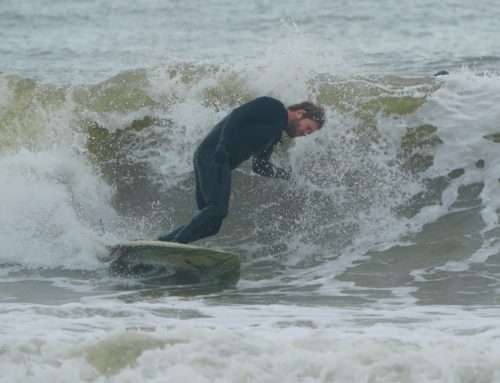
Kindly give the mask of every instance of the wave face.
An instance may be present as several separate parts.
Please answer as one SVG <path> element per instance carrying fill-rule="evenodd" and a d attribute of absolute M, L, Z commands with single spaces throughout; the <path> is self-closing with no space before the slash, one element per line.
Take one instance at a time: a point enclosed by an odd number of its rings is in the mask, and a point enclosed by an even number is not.
<path fill-rule="evenodd" d="M 426 288 L 448 278 L 464 278 L 463 291 L 449 293 L 458 301 L 478 287 L 465 282 L 470 277 L 483 288 L 485 262 L 493 262 L 498 253 L 499 162 L 498 153 L 498 75 L 464 71 L 441 77 L 345 76 L 310 72 L 288 89 L 274 75 L 273 68 L 234 69 L 207 64 L 179 64 L 172 67 L 127 71 L 98 84 L 63 86 L 13 75 L 2 75 L 2 149 L 1 198 L 6 207 L 2 219 L 2 241 L 8 250 L 2 256 L 2 262 L 32 267 L 100 268 L 95 255 L 105 251 L 103 246 L 126 238 L 152 238 L 188 220 L 195 210 L 192 153 L 207 131 L 235 107 L 265 93 L 289 104 L 299 101 L 297 94 L 325 105 L 329 122 L 316 135 L 292 140 L 286 138 L 272 160 L 293 169 L 293 180 L 286 182 L 255 176 L 247 163 L 234 173 L 230 213 L 219 235 L 202 242 L 208 246 L 217 246 L 244 254 L 247 258 L 246 275 L 248 279 L 290 276 L 289 267 L 298 273 L 289 283 L 308 283 L 308 279 L 327 278 L 317 289 L 330 288 L 343 279 L 371 290 L 384 291 L 389 280 L 393 287 L 412 286 L 411 296 L 427 295 Z M 375 270 L 386 277 L 370 282 L 364 274 Z M 481 294 L 481 301 L 496 297 L 494 283 L 489 298 Z"/>

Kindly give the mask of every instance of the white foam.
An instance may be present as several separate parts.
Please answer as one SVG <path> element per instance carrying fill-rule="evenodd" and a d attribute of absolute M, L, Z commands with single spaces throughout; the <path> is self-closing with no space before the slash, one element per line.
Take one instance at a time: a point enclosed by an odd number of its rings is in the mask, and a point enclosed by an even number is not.
<path fill-rule="evenodd" d="M 208 307 L 170 299 L 168 306 L 139 304 L 134 307 L 113 304 L 109 301 L 102 306 L 70 304 L 57 308 L 11 306 L 2 316 L 9 320 L 1 331 L 0 364 L 4 382 L 67 381 L 112 382 L 134 381 L 153 382 L 161 381 L 240 382 L 363 382 L 373 381 L 396 382 L 443 382 L 496 381 L 500 376 L 497 358 L 500 348 L 497 338 L 500 333 L 494 310 L 465 311 L 442 307 L 424 308 L 362 309 L 358 310 L 296 307 L 275 305 L 256 307 Z M 163 308 L 181 309 L 186 308 L 217 316 L 186 320 L 168 318 L 161 314 Z"/>
<path fill-rule="evenodd" d="M 2 166 L 0 172 L 0 200 L 2 204 L 2 213 L 0 220 L 2 249 L 1 262 L 18 263 L 32 267 L 62 267 L 93 268 L 97 266 L 96 256 L 104 251 L 100 236 L 99 219 L 107 223 L 117 219 L 110 205 L 112 188 L 102 182 L 84 160 L 64 151 L 38 152 L 22 150 L 16 153 L 4 154 L 0 159 Z"/>

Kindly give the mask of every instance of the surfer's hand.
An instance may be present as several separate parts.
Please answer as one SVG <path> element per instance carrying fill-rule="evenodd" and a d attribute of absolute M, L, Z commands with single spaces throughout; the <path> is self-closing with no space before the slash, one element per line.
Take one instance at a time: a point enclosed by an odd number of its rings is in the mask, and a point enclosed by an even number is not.
<path fill-rule="evenodd" d="M 216 147 L 214 155 L 214 159 L 216 163 L 220 165 L 226 161 L 228 156 L 226 145 L 224 142 L 219 142 Z"/>

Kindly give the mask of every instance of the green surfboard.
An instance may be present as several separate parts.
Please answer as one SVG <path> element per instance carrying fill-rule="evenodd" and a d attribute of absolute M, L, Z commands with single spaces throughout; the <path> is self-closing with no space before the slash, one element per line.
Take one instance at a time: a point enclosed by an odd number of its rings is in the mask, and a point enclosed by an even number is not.
<path fill-rule="evenodd" d="M 111 249 L 108 259 L 110 261 L 109 270 L 113 276 L 140 277 L 162 277 L 180 284 L 214 283 L 221 284 L 236 284 L 240 276 L 241 261 L 238 254 L 191 245 L 149 240 L 135 240 L 116 245 Z"/>

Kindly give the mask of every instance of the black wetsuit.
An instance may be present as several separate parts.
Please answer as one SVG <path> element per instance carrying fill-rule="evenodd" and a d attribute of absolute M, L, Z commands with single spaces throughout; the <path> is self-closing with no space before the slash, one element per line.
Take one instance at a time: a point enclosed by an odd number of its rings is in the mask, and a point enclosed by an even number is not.
<path fill-rule="evenodd" d="M 231 180 L 231 171 L 253 155 L 253 171 L 264 176 L 288 179 L 289 173 L 274 166 L 269 161 L 275 144 L 279 142 L 288 122 L 288 112 L 284 105 L 278 100 L 268 97 L 260 97 L 235 109 L 214 127 L 197 148 L 193 158 L 196 181 L 196 199 L 199 211 L 188 224 L 180 227 L 168 234 L 157 239 L 164 241 L 173 241 L 181 243 L 189 243 L 208 236 L 214 235 L 219 231 L 223 220 L 228 214 Z"/>

